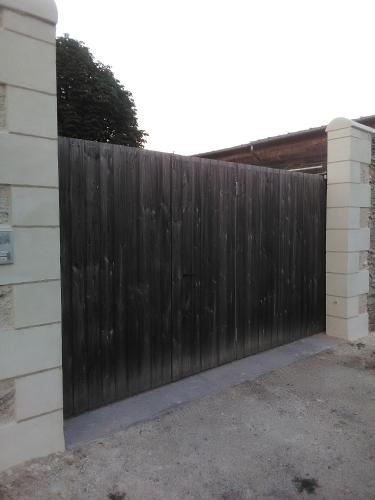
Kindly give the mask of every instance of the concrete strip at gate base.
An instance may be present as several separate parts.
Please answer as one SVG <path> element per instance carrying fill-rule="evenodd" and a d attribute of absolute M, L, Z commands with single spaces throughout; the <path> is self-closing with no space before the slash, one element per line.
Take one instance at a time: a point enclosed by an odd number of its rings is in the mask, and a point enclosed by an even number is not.
<path fill-rule="evenodd" d="M 0 471 L 29 459 L 64 450 L 62 399 L 61 354 L 60 259 L 57 124 L 55 26 L 58 18 L 54 0 L 0 0 L 0 184 L 1 220 L 0 231 L 10 231 L 13 236 L 13 262 L 0 264 Z"/>
<path fill-rule="evenodd" d="M 368 251 L 370 247 L 369 211 L 371 205 L 370 172 L 372 138 L 375 134 L 375 130 L 345 118 L 336 118 L 327 126 L 327 218 L 326 251 L 326 331 L 329 336 L 352 340 L 369 335 L 367 296 L 369 289 Z"/>
<path fill-rule="evenodd" d="M 319 334 L 236 361 L 198 374 L 107 406 L 69 419 L 65 421 L 65 440 L 67 447 L 72 448 L 86 442 L 100 438 L 109 433 L 124 430 L 130 426 L 156 417 L 168 410 L 201 398 L 213 395 L 228 388 L 256 378 L 271 371 L 281 368 L 333 347 L 337 344 L 337 340 L 323 334 Z"/>

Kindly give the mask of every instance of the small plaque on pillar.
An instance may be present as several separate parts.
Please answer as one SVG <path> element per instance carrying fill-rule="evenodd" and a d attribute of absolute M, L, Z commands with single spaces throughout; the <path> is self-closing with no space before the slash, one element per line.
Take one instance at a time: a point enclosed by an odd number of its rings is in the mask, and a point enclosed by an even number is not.
<path fill-rule="evenodd" d="M 5 228 L 0 226 L 0 265 L 9 264 L 13 264 L 13 232 L 11 228 Z"/>

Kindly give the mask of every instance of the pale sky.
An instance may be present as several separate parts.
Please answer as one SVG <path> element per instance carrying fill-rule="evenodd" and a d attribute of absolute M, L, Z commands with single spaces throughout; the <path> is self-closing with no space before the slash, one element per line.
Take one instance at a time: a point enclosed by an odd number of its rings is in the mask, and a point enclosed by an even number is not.
<path fill-rule="evenodd" d="M 133 95 L 138 112 L 139 125 L 149 133 L 146 148 L 161 151 L 191 154 L 228 147 L 270 136 L 326 124 L 338 115 L 352 118 L 375 114 L 374 43 L 375 0 L 134 0 L 57 0 L 59 12 L 58 34 L 68 33 L 86 44 L 98 60 L 111 66 L 116 76 Z"/>

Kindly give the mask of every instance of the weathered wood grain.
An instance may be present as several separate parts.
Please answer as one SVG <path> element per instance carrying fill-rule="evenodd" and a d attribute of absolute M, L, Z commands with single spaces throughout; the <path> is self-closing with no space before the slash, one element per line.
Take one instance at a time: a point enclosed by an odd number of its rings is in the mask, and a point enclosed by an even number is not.
<path fill-rule="evenodd" d="M 64 410 L 67 417 L 254 353 L 325 330 L 325 220 L 326 186 L 323 177 L 199 158 L 184 157 L 118 146 L 64 138 L 59 143 L 62 291 Z"/>

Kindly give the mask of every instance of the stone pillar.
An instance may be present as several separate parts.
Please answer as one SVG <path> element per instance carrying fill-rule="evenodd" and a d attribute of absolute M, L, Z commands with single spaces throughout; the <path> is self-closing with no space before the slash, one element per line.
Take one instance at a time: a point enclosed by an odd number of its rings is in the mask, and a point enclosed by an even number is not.
<path fill-rule="evenodd" d="M 64 449 L 62 404 L 60 272 L 59 247 L 58 172 L 56 94 L 55 29 L 57 13 L 54 0 L 0 0 L 0 470 L 34 457 L 41 456 Z"/>
<path fill-rule="evenodd" d="M 337 118 L 330 123 L 327 128 L 328 153 L 327 166 L 327 205 L 326 280 L 326 330 L 328 335 L 352 340 L 368 335 L 367 294 L 369 290 L 368 251 L 370 247 L 369 215 L 370 199 L 369 166 L 371 159 L 371 143 L 375 130 L 344 118 Z"/>

